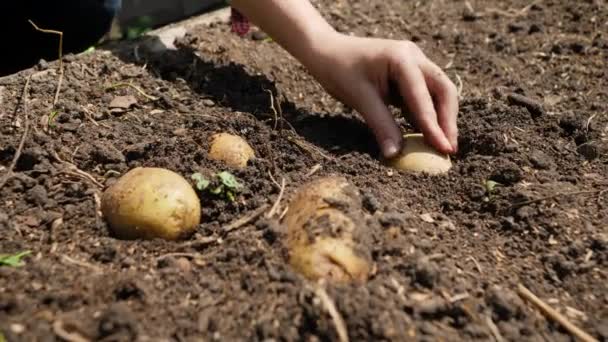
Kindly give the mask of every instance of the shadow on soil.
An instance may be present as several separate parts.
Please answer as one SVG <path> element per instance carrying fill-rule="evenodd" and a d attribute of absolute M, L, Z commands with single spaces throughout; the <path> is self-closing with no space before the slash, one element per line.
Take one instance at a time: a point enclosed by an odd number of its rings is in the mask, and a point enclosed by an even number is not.
<path fill-rule="evenodd" d="M 151 37 L 145 42 L 121 43 L 105 47 L 124 62 L 140 65 L 146 64 L 148 70 L 156 76 L 169 81 L 184 79 L 194 92 L 234 111 L 251 113 L 259 119 L 273 124 L 269 90 L 276 98 L 278 91 L 274 83 L 263 75 L 252 75 L 245 70 L 244 66 L 232 62 L 222 65 L 198 55 L 190 47 L 178 45 L 178 50 L 142 51 L 141 47 L 161 44 L 157 37 Z M 306 140 L 316 145 L 339 155 L 355 151 L 375 156 L 379 154 L 372 134 L 364 123 L 356 118 L 342 116 L 338 113 L 334 116 L 323 116 L 301 110 L 292 102 L 282 97 L 281 102 L 283 117 L 287 122 L 284 127 L 292 127 Z M 140 47 L 136 53 L 135 44 Z"/>

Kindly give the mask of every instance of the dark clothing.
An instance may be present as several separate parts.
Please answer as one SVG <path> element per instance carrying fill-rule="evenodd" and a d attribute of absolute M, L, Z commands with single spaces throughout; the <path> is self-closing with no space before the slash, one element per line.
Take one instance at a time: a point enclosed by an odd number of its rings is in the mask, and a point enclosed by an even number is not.
<path fill-rule="evenodd" d="M 3 34 L 0 43 L 3 47 L 0 53 L 0 76 L 16 72 L 34 65 L 41 59 L 54 60 L 58 58 L 58 50 L 59 36 L 54 34 L 37 32 L 27 20 L 31 20 L 40 28 L 63 32 L 63 54 L 81 52 L 94 45 L 110 28 L 114 17 L 120 8 L 121 0 L 5 0 L 0 6 L 0 28 Z"/>

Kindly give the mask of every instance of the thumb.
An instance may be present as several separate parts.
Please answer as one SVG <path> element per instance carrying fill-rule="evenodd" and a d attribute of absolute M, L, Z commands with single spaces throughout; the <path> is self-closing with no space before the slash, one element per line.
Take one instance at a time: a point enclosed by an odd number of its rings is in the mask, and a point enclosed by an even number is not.
<path fill-rule="evenodd" d="M 390 158 L 396 156 L 401 150 L 403 139 L 403 135 L 394 118 L 375 87 L 368 83 L 362 81 L 358 94 L 360 95 L 355 98 L 355 109 L 361 114 L 372 131 L 376 139 L 382 153 L 385 158 Z"/>

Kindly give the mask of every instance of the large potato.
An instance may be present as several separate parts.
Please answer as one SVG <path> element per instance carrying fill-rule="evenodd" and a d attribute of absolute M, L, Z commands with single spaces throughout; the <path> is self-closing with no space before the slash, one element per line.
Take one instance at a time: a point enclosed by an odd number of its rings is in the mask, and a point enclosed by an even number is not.
<path fill-rule="evenodd" d="M 288 212 L 284 218 L 284 223 L 287 227 L 287 245 L 289 252 L 289 262 L 297 271 L 312 280 L 323 279 L 334 282 L 366 281 L 371 271 L 371 255 L 369 249 L 370 235 L 365 226 L 363 217 L 360 197 L 357 189 L 341 177 L 327 177 L 318 179 L 302 186 L 296 193 L 290 203 Z"/>
<path fill-rule="evenodd" d="M 425 142 L 422 134 L 409 134 L 404 136 L 404 144 L 401 153 L 397 156 L 387 161 L 388 165 L 394 168 L 401 170 L 426 173 L 435 175 L 448 172 L 452 165 L 449 156 L 441 154 Z"/>
<path fill-rule="evenodd" d="M 213 160 L 221 161 L 230 166 L 236 168 L 242 168 L 246 167 L 249 160 L 255 157 L 255 152 L 247 142 L 246 140 L 238 136 L 227 133 L 219 133 L 213 135 L 210 140 L 209 158 Z"/>
<path fill-rule="evenodd" d="M 143 168 L 139 167 L 129 171 L 104 192 L 101 203 L 101 210 L 111 229 L 118 238 L 131 239 L 141 238 L 146 239 L 159 238 L 174 240 L 187 236 L 195 230 L 200 221 L 201 213 L 200 201 L 191 185 L 180 175 L 169 170 L 158 168 Z"/>

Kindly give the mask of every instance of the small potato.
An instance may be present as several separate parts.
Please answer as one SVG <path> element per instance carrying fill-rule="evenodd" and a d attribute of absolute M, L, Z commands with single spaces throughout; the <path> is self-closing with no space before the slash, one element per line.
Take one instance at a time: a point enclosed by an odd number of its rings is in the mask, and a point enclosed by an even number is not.
<path fill-rule="evenodd" d="M 404 136 L 404 147 L 399 155 L 387 161 L 388 165 L 394 168 L 401 170 L 426 173 L 435 175 L 448 172 L 452 165 L 449 156 L 441 154 L 425 142 L 422 134 L 409 134 Z"/>
<path fill-rule="evenodd" d="M 328 177 L 318 179 L 302 186 L 297 192 L 290 203 L 289 210 L 283 221 L 287 227 L 287 245 L 289 252 L 289 262 L 295 269 L 306 277 L 313 280 L 322 279 L 337 283 L 352 282 L 365 282 L 371 271 L 371 255 L 369 250 L 370 236 L 363 219 L 360 196 L 356 188 L 345 179 L 341 177 Z"/>
<path fill-rule="evenodd" d="M 103 193 L 101 204 L 101 210 L 112 231 L 118 238 L 127 239 L 144 239 L 161 238 L 169 240 L 176 240 L 189 235 L 193 233 L 200 221 L 201 215 L 200 201 L 191 185 L 180 175 L 169 170 L 158 168 L 144 168 L 140 167 L 129 171 Z"/>
<path fill-rule="evenodd" d="M 255 153 L 246 140 L 238 136 L 227 133 L 219 133 L 213 135 L 211 138 L 211 144 L 209 152 L 209 158 L 213 160 L 222 161 L 229 166 L 237 168 L 242 168 L 246 167 L 249 160 L 255 157 Z"/>

